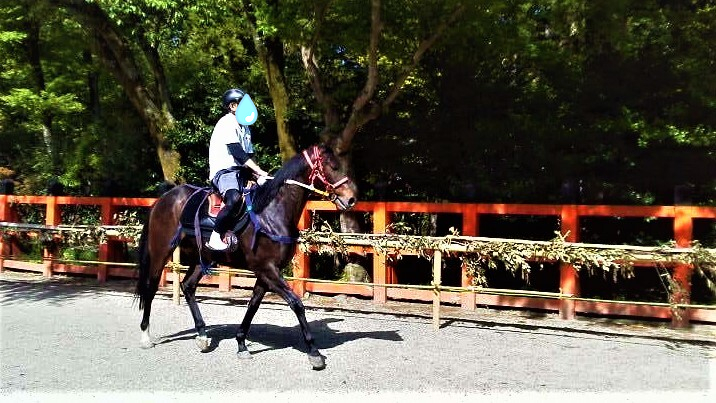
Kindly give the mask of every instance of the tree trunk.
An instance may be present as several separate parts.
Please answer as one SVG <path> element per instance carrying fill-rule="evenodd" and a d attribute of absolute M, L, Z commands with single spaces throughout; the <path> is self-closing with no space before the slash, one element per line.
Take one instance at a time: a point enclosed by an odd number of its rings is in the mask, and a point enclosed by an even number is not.
<path fill-rule="evenodd" d="M 274 109 L 278 138 L 279 147 L 282 160 L 286 161 L 296 154 L 295 141 L 289 130 L 288 123 L 288 111 L 290 102 L 285 79 L 283 72 L 283 45 L 281 41 L 271 38 L 267 38 L 264 42 L 265 48 L 261 49 L 259 53 L 265 72 L 268 86 Z M 261 45 L 257 43 L 257 48 Z"/>
<path fill-rule="evenodd" d="M 157 154 L 162 170 L 164 180 L 172 183 L 176 181 L 180 163 L 180 154 L 166 141 L 166 133 L 175 126 L 175 120 L 171 112 L 168 92 L 162 66 L 156 52 L 142 40 L 138 41 L 142 46 L 153 77 L 148 81 L 157 83 L 153 92 L 146 86 L 142 71 L 137 62 L 138 57 L 134 54 L 128 38 L 121 33 L 111 19 L 97 3 L 89 3 L 84 0 L 49 0 L 51 4 L 66 8 L 75 14 L 78 20 L 95 33 L 94 51 L 121 86 L 140 117 L 146 124 L 151 139 L 156 148 Z"/>
<path fill-rule="evenodd" d="M 91 112 L 92 120 L 95 124 L 99 124 L 101 115 L 99 85 L 99 75 L 94 66 L 91 51 L 88 49 L 83 52 L 83 57 L 85 62 L 88 67 L 87 79 L 88 95 L 87 109 Z"/>
<path fill-rule="evenodd" d="M 288 127 L 288 113 L 290 102 L 284 71 L 285 66 L 283 43 L 278 37 L 264 36 L 256 29 L 256 22 L 255 9 L 249 1 L 243 1 L 243 11 L 251 30 L 254 44 L 264 71 L 265 77 L 273 105 L 280 153 L 282 161 L 286 161 L 296 154 L 295 141 Z M 275 9 L 279 6 L 277 1 L 269 4 Z"/>
<path fill-rule="evenodd" d="M 30 17 L 26 20 L 25 30 L 27 34 L 25 41 L 26 56 L 31 67 L 32 75 L 37 95 L 41 96 L 46 89 L 45 77 L 41 62 L 40 45 L 40 31 L 41 25 L 32 15 L 28 9 L 27 13 Z M 59 169 L 58 154 L 53 136 L 51 131 L 53 118 L 52 111 L 38 111 L 42 113 L 41 119 L 42 123 L 42 138 L 46 151 L 50 158 L 51 165 L 50 170 L 54 176 Z"/>

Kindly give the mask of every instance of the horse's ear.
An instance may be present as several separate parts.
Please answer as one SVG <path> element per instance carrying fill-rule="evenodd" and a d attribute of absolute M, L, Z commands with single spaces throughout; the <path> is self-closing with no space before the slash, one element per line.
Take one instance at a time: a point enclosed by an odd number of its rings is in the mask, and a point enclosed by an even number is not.
<path fill-rule="evenodd" d="M 338 142 L 336 137 L 334 136 L 327 136 L 326 140 L 322 141 L 318 146 L 322 149 L 325 150 L 329 150 L 332 154 L 337 155 L 338 155 Z"/>
<path fill-rule="evenodd" d="M 323 150 L 330 152 L 333 156 L 342 157 L 348 153 L 347 150 L 343 150 L 338 147 L 338 143 L 336 139 L 332 138 L 328 140 L 317 145 Z"/>

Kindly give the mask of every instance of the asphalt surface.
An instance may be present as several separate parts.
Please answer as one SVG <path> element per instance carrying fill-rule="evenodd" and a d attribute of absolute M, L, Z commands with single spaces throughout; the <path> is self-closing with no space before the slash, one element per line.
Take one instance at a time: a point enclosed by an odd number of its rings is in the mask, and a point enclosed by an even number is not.
<path fill-rule="evenodd" d="M 207 290 L 199 303 L 213 340 L 211 352 L 201 354 L 195 346 L 193 324 L 186 304 L 174 305 L 169 294 L 158 295 L 154 305 L 151 331 L 160 344 L 150 350 L 139 348 L 139 312 L 128 281 L 99 286 L 85 280 L 0 273 L 0 400 L 11 401 L 112 401 L 190 401 L 213 399 L 240 401 L 269 397 L 271 401 L 317 400 L 316 398 L 363 401 L 373 395 L 393 401 L 473 401 L 478 395 L 517 401 L 551 401 L 564 396 L 597 401 L 716 401 L 716 326 L 701 325 L 688 330 L 671 330 L 662 324 L 590 319 L 562 321 L 549 314 L 480 310 L 470 314 L 453 307 L 445 307 L 443 325 L 437 332 L 431 328 L 430 305 L 393 304 L 377 307 L 369 301 L 313 296 L 305 299 L 308 320 L 320 350 L 328 358 L 325 371 L 312 371 L 302 344 L 295 315 L 281 302 L 269 297 L 256 314 L 248 340 L 253 359 L 237 359 L 235 333 L 245 311 L 246 293 L 219 293 Z"/>

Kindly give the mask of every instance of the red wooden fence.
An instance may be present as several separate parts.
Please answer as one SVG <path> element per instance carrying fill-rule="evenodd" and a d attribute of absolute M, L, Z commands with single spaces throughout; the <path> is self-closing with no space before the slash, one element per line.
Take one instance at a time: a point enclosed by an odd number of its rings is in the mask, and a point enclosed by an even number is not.
<path fill-rule="evenodd" d="M 385 233 L 393 213 L 425 213 L 436 214 L 447 213 L 460 215 L 462 220 L 461 235 L 480 236 L 480 217 L 488 215 L 533 216 L 550 216 L 559 219 L 561 233 L 567 234 L 567 242 L 580 241 L 580 219 L 587 217 L 649 217 L 673 219 L 673 237 L 678 247 L 689 247 L 693 239 L 694 219 L 716 219 L 716 207 L 672 206 L 547 205 L 531 204 L 478 204 L 393 202 L 359 202 L 355 211 L 371 213 L 373 233 Z M 577 313 L 634 316 L 671 319 L 675 326 L 684 326 L 692 320 L 716 323 L 716 310 L 700 308 L 679 309 L 676 316 L 670 307 L 662 304 L 622 303 L 569 298 L 555 299 L 518 296 L 492 295 L 476 293 L 441 292 L 442 302 L 460 304 L 467 309 L 474 309 L 477 305 L 517 307 L 558 311 L 563 319 L 573 319 Z M 387 256 L 369 249 L 364 251 L 373 255 L 373 286 L 339 284 L 294 280 L 292 285 L 300 296 L 307 291 L 316 293 L 362 295 L 372 297 L 377 304 L 392 299 L 432 301 L 432 290 L 383 287 L 395 283 L 395 271 Z M 137 198 L 69 197 L 0 195 L 0 221 L 17 222 L 18 217 L 13 206 L 17 204 L 37 204 L 46 206 L 45 225 L 60 225 L 61 205 L 92 205 L 101 207 L 101 224 L 112 226 L 114 213 L 125 207 L 150 207 L 156 199 Z M 55 263 L 47 250 L 42 271 L 48 276 L 55 272 L 84 273 L 96 274 L 99 281 L 104 283 L 108 276 L 129 277 L 134 275 L 133 269 L 114 266 L 110 264 L 91 267 Z M 681 264 L 673 268 L 674 278 L 681 286 L 684 292 L 674 296 L 673 303 L 688 304 L 691 281 L 691 266 Z M 579 280 L 576 272 L 569 264 L 561 264 L 559 286 L 562 294 L 579 296 Z M 205 282 L 218 284 L 221 289 L 252 286 L 253 280 L 224 274 L 219 276 L 208 276 Z M 299 223 L 299 229 L 309 228 L 311 224 L 311 211 L 336 211 L 332 203 L 323 201 L 309 201 Z M 0 238 L 0 269 L 9 268 L 37 270 L 37 266 L 7 259 L 9 246 Z M 294 278 L 310 279 L 310 256 L 298 250 Z M 99 247 L 99 261 L 113 262 L 113 250 L 118 240 L 110 240 Z M 462 286 L 470 286 L 470 280 L 463 266 L 462 273 Z"/>

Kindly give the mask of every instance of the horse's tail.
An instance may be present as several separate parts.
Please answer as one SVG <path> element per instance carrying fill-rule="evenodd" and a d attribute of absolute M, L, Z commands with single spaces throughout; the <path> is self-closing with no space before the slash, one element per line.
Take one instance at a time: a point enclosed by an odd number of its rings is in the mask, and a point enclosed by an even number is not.
<path fill-rule="evenodd" d="M 144 310 L 145 302 L 153 297 L 151 290 L 150 280 L 151 274 L 151 262 L 148 245 L 149 222 L 146 222 L 143 227 L 139 244 L 138 252 L 139 256 L 138 272 L 138 279 L 135 294 L 139 299 L 139 310 Z"/>

